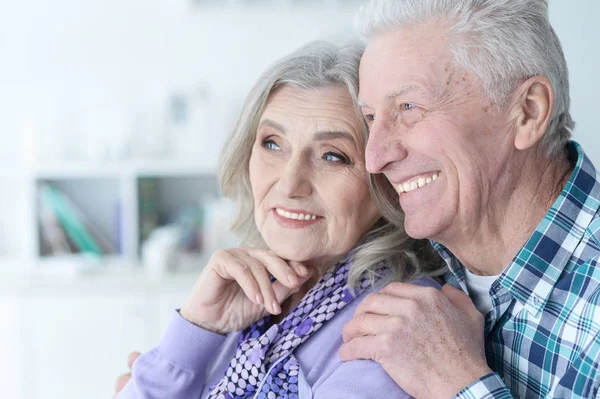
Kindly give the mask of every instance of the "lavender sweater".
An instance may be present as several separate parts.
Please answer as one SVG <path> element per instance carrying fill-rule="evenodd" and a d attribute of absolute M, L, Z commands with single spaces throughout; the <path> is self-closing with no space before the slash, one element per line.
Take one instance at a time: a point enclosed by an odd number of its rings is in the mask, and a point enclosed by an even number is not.
<path fill-rule="evenodd" d="M 175 312 L 171 323 L 158 346 L 138 358 L 133 367 L 132 378 L 116 398 L 121 399 L 195 399 L 206 398 L 209 392 L 208 388 L 217 383 L 222 377 L 235 352 L 240 332 L 224 336 L 204 330 L 188 322 Z M 337 352 L 342 344 L 342 326 L 351 319 L 356 308 L 369 292 L 365 292 L 349 304 L 294 352 L 300 366 L 298 399 L 371 398 L 411 398 L 388 375 L 377 362 L 365 360 L 342 362 Z M 439 288 L 439 284 L 431 279 L 424 279 L 414 282 L 415 284 Z M 255 395 L 261 394 L 259 389 Z"/>

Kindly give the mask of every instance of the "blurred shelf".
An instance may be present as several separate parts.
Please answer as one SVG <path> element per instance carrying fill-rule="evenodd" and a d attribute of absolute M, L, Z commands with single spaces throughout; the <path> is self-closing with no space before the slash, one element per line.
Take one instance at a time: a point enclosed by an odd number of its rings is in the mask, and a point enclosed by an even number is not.
<path fill-rule="evenodd" d="M 36 165 L 29 170 L 32 177 L 40 179 L 54 179 L 77 178 L 116 178 L 127 172 L 127 169 L 124 164 L 108 163 L 104 164 L 100 163 L 74 161 L 70 162 L 59 162 Z"/>
<path fill-rule="evenodd" d="M 139 162 L 133 165 L 134 174 L 138 176 L 169 177 L 184 176 L 207 175 L 213 175 L 217 173 L 216 167 L 212 166 L 202 165 L 202 162 L 187 160 L 182 161 L 178 160 L 156 160 L 158 161 L 144 162 Z"/>
<path fill-rule="evenodd" d="M 98 162 L 78 161 L 43 163 L 37 164 L 29 169 L 31 177 L 42 179 L 60 179 L 83 178 L 116 178 L 124 176 L 151 176 L 162 177 L 198 175 L 212 175 L 216 173 L 216 167 L 204 165 L 200 162 L 189 160 L 173 160 L 165 159 L 163 160 L 139 161 L 115 162 Z"/>
<path fill-rule="evenodd" d="M 147 295 L 152 296 L 163 293 L 174 293 L 185 294 L 189 292 L 198 278 L 208 258 L 203 255 L 188 256 L 178 270 L 173 272 L 154 273 L 139 264 L 115 257 L 98 260 L 72 255 L 71 256 L 43 258 L 31 261 L 25 261 L 18 259 L 0 259 L 0 298 L 5 296 L 32 297 L 47 296 L 58 297 L 62 296 L 133 295 Z"/>

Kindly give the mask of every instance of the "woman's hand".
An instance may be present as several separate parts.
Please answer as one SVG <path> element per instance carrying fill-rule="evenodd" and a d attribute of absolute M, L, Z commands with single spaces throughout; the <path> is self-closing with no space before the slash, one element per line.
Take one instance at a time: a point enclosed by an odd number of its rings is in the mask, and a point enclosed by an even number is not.
<path fill-rule="evenodd" d="M 196 283 L 190 296 L 180 311 L 181 316 L 197 326 L 216 333 L 223 334 L 241 330 L 269 313 L 275 315 L 281 312 L 280 304 L 312 277 L 311 269 L 297 262 L 287 262 L 275 255 L 272 251 L 248 248 L 234 248 L 215 252 Z M 277 281 L 271 282 L 270 275 L 275 277 Z"/>
<path fill-rule="evenodd" d="M 130 372 L 125 374 L 120 375 L 117 379 L 115 385 L 115 397 L 124 387 L 131 378 L 131 370 L 134 362 L 142 354 L 139 352 L 133 352 L 128 355 L 128 365 Z"/>

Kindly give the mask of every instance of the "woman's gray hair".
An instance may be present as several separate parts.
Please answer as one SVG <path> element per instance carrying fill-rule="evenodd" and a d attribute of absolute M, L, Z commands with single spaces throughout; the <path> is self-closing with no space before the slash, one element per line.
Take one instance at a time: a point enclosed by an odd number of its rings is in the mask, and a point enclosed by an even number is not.
<path fill-rule="evenodd" d="M 249 162 L 260 119 L 270 95 L 277 89 L 285 85 L 305 89 L 319 89 L 335 87 L 345 87 L 357 105 L 359 60 L 365 47 L 358 44 L 341 47 L 325 42 L 311 42 L 276 62 L 259 78 L 247 97 L 239 119 L 221 155 L 219 175 L 222 193 L 238 203 L 239 213 L 231 230 L 241 238 L 242 244 L 258 247 L 266 247 L 255 223 L 253 198 L 249 175 Z M 356 288 L 363 274 L 367 273 L 373 282 L 378 275 L 378 268 L 383 264 L 389 265 L 391 274 L 385 276 L 385 281 L 397 280 L 402 281 L 410 281 L 424 276 L 441 275 L 445 269 L 427 241 L 417 241 L 408 237 L 402 226 L 381 218 L 367 234 L 361 238 L 354 250 L 354 260 L 349 277 L 349 285 Z M 364 139 L 366 144 L 367 128 L 364 124 Z M 357 106 L 357 116 L 362 117 Z"/>
<path fill-rule="evenodd" d="M 564 155 L 565 145 L 570 138 L 574 124 L 570 112 L 570 97 L 567 65 L 560 42 L 549 21 L 547 0 L 373 0 L 362 7 L 357 20 L 360 33 L 367 39 L 375 35 L 436 19 L 446 20 L 452 25 L 449 29 L 452 53 L 457 67 L 474 73 L 482 80 L 485 94 L 498 106 L 505 104 L 519 84 L 534 76 L 546 76 L 550 81 L 555 93 L 555 104 L 548 128 L 540 143 L 547 156 Z"/>

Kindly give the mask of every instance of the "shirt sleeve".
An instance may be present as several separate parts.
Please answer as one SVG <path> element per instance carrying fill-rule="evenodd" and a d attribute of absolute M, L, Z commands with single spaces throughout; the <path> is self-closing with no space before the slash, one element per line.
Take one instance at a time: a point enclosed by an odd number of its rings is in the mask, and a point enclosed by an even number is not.
<path fill-rule="evenodd" d="M 326 378 L 317 386 L 313 387 L 313 399 L 320 399 L 342 398 L 347 399 L 380 399 L 382 398 L 405 399 L 411 398 L 411 396 L 401 389 L 385 371 L 382 366 L 374 361 L 368 360 L 354 360 L 347 362 L 343 362 Z"/>
<path fill-rule="evenodd" d="M 491 373 L 476 381 L 459 392 L 453 399 L 512 399 L 513 396 L 508 388 L 497 373 Z"/>
<path fill-rule="evenodd" d="M 159 345 L 148 352 L 140 356 L 135 362 L 132 369 L 132 378 L 118 395 L 116 399 L 156 399 L 160 398 L 185 399 L 200 397 L 205 381 L 206 370 L 210 361 L 225 341 L 226 336 L 213 333 L 202 329 L 188 322 L 177 311 Z"/>

